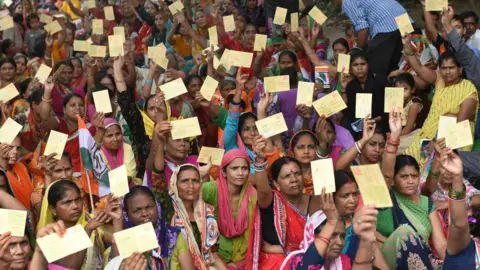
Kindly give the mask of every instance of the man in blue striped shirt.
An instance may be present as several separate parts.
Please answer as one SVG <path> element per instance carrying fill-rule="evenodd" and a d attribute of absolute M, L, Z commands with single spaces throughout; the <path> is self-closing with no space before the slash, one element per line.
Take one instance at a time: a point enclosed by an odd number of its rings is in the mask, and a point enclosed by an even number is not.
<path fill-rule="evenodd" d="M 358 35 L 357 42 L 357 46 L 367 50 L 368 55 L 369 69 L 375 73 L 384 74 L 388 74 L 392 71 L 398 69 L 398 65 L 403 47 L 400 34 L 395 18 L 408 12 L 395 0 L 334 0 L 336 4 L 342 4 L 342 9 L 346 15 L 350 18 Z"/>

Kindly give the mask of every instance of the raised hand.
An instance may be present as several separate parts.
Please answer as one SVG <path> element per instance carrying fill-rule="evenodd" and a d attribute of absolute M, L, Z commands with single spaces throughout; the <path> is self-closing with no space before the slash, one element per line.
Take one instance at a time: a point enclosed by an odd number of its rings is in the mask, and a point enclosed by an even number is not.
<path fill-rule="evenodd" d="M 311 119 L 312 115 L 312 107 L 309 107 L 303 104 L 298 104 L 300 105 L 296 105 L 295 109 L 296 109 L 297 114 L 303 118 L 303 119 L 308 120 L 306 119 Z"/>
<path fill-rule="evenodd" d="M 254 139 L 252 148 L 254 152 L 256 155 L 257 159 L 265 160 L 266 158 L 265 149 L 267 145 L 267 139 L 264 137 L 260 135 L 257 135 Z"/>
<path fill-rule="evenodd" d="M 107 200 L 107 206 L 105 212 L 111 220 L 118 220 L 123 219 L 123 212 L 121 202 L 119 197 L 115 197 L 111 194 L 109 194 Z"/>
<path fill-rule="evenodd" d="M 247 74 L 243 74 L 242 75 L 241 70 L 239 67 L 236 77 L 237 89 L 243 90 L 244 88 L 245 83 L 248 81 L 249 75 Z"/>
<path fill-rule="evenodd" d="M 391 133 L 391 135 L 390 135 L 392 139 L 397 140 L 400 138 L 400 134 L 402 130 L 401 112 L 395 112 L 392 108 L 392 110 L 389 114 L 389 125 Z"/>
<path fill-rule="evenodd" d="M 335 205 L 333 197 L 333 193 L 326 193 L 326 189 L 324 187 L 320 196 L 321 210 L 326 214 L 327 218 L 327 222 L 331 222 L 332 224 L 336 226 L 339 216 L 337 209 Z"/>
<path fill-rule="evenodd" d="M 53 43 L 53 39 L 52 35 L 48 34 L 47 35 L 45 39 L 45 42 L 47 47 L 52 47 Z"/>
<path fill-rule="evenodd" d="M 353 229 L 356 235 L 360 237 L 360 239 L 366 241 L 370 242 L 374 242 L 375 240 L 376 224 L 378 212 L 375 208 L 375 206 L 371 205 L 365 206 L 365 205 L 356 212 L 352 221 L 354 226 Z"/>
<path fill-rule="evenodd" d="M 440 158 L 441 166 L 448 172 L 455 176 L 463 176 L 463 163 L 459 156 L 453 152 L 453 150 L 449 148 L 445 148 L 441 153 Z M 455 179 L 459 177 L 453 177 Z"/>
<path fill-rule="evenodd" d="M 4 256 L 7 251 L 7 247 L 8 248 L 12 237 L 10 232 L 6 232 L 0 235 L 0 260 L 3 260 Z"/>
<path fill-rule="evenodd" d="M 202 107 L 208 107 L 210 106 L 210 102 L 209 101 L 205 99 L 200 91 L 199 91 L 195 93 L 195 102 L 201 106 Z"/>
<path fill-rule="evenodd" d="M 55 159 L 56 153 L 49 154 L 51 155 L 41 157 L 41 167 L 44 171 L 46 175 L 52 176 L 53 175 L 53 171 L 55 167 L 58 163 L 58 161 L 56 158 Z"/>
<path fill-rule="evenodd" d="M 161 122 L 156 124 L 155 127 L 155 132 L 160 139 L 162 140 L 166 140 L 167 136 L 167 135 L 171 130 L 172 125 L 171 125 L 169 121 L 161 121 Z"/>
<path fill-rule="evenodd" d="M 210 171 L 212 167 L 211 157 L 209 157 L 208 161 L 209 162 L 204 165 L 199 165 L 200 178 L 202 179 L 206 179 L 210 174 Z"/>
<path fill-rule="evenodd" d="M 105 118 L 105 114 L 100 112 L 96 112 L 94 115 L 93 123 L 95 127 L 99 130 L 104 130 L 105 128 L 104 122 Z"/>
<path fill-rule="evenodd" d="M 318 23 L 315 22 L 312 28 L 312 32 L 311 30 L 312 35 L 312 39 L 316 39 L 317 38 L 320 31 L 321 27 Z"/>
<path fill-rule="evenodd" d="M 44 237 L 48 235 L 56 233 L 62 238 L 66 231 L 66 228 L 62 220 L 59 220 L 56 222 L 48 224 L 37 232 L 37 239 L 40 238 Z M 37 247 L 38 248 L 39 248 L 38 244 Z"/>
<path fill-rule="evenodd" d="M 147 268 L 147 262 L 145 258 L 141 253 L 135 252 L 126 259 L 123 265 L 123 269 L 126 270 L 146 270 Z"/>
<path fill-rule="evenodd" d="M 4 143 L 0 143 L 0 158 L 7 159 L 9 159 L 9 155 L 11 148 L 10 144 Z"/>
<path fill-rule="evenodd" d="M 124 58 L 123 56 L 117 56 L 114 61 L 113 66 L 114 70 L 122 70 L 125 63 Z"/>
<path fill-rule="evenodd" d="M 110 222 L 111 220 L 111 219 L 108 214 L 104 211 L 101 211 L 97 213 L 93 219 L 89 220 L 87 226 L 86 225 L 86 230 L 92 230 L 92 231 L 105 224 Z"/>
<path fill-rule="evenodd" d="M 365 140 L 365 142 L 368 142 L 373 136 L 375 132 L 376 125 L 375 120 L 370 119 L 370 115 L 368 115 L 364 118 L 363 125 L 363 133 L 362 140 Z"/>
<path fill-rule="evenodd" d="M 315 133 L 318 139 L 320 144 L 326 146 L 329 140 L 327 130 L 327 119 L 323 116 L 317 120 L 317 124 L 315 128 Z"/>
<path fill-rule="evenodd" d="M 443 25 L 451 25 L 454 15 L 454 11 L 452 7 L 450 6 L 449 5 L 448 9 L 444 9 L 443 11 L 441 20 Z"/>
<path fill-rule="evenodd" d="M 198 52 L 194 59 L 196 65 L 201 66 L 199 65 L 203 64 L 203 60 L 204 60 L 203 54 L 202 52 Z"/>
<path fill-rule="evenodd" d="M 260 99 L 257 105 L 257 109 L 259 112 L 262 111 L 266 111 L 269 106 L 273 103 L 273 94 L 268 92 L 265 92 L 261 94 Z"/>

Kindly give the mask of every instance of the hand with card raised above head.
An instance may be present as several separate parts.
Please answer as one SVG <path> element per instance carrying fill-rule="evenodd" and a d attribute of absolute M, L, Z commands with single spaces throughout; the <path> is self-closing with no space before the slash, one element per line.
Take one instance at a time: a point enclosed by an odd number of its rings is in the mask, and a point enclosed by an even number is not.
<path fill-rule="evenodd" d="M 122 56 L 116 56 L 113 65 L 114 70 L 122 70 L 125 63 L 124 57 Z"/>
<path fill-rule="evenodd" d="M 252 148 L 254 152 L 256 155 L 256 161 L 259 162 L 264 162 L 266 159 L 266 152 L 265 154 L 267 143 L 268 145 L 267 139 L 261 135 L 257 135 L 253 140 L 253 143 Z"/>
<path fill-rule="evenodd" d="M 59 160 L 55 159 L 56 153 L 52 153 L 51 155 L 45 156 L 40 157 L 40 163 L 41 167 L 44 171 L 46 175 L 51 176 L 53 175 L 53 171 L 56 165 L 58 164 Z"/>
<path fill-rule="evenodd" d="M 376 230 L 376 226 L 378 211 L 374 205 L 364 205 L 356 212 L 352 221 L 353 225 L 353 229 L 356 235 L 362 240 L 368 242 L 374 243 L 376 238 L 375 236 Z"/>
<path fill-rule="evenodd" d="M 336 226 L 337 223 L 339 219 L 339 214 L 336 207 L 333 196 L 333 193 L 326 193 L 326 189 L 325 186 L 322 190 L 320 197 L 320 207 L 327 217 L 327 222 L 331 223 L 332 225 Z"/>
<path fill-rule="evenodd" d="M 363 135 L 360 141 L 359 141 L 361 149 L 368 141 L 370 141 L 375 133 L 376 125 L 375 120 L 371 119 L 370 118 L 370 114 L 368 114 L 363 120 Z"/>
<path fill-rule="evenodd" d="M 391 133 L 390 134 L 390 139 L 394 141 L 399 141 L 400 139 L 400 134 L 402 130 L 402 126 L 401 113 L 399 112 L 395 112 L 392 107 L 391 113 L 390 111 L 389 116 L 389 125 Z"/>
<path fill-rule="evenodd" d="M 260 99 L 257 105 L 257 112 L 266 112 L 268 108 L 273 102 L 273 94 L 268 92 L 265 92 L 260 95 Z"/>
<path fill-rule="evenodd" d="M 448 8 L 449 9 L 444 9 L 443 11 L 441 20 L 443 25 L 446 26 L 450 26 L 452 25 L 452 21 L 455 14 L 453 9 L 450 5 Z"/>
<path fill-rule="evenodd" d="M 123 222 L 123 213 L 121 201 L 119 197 L 115 197 L 111 194 L 109 194 L 107 198 L 107 206 L 105 210 L 106 213 L 113 221 L 118 220 L 122 220 Z"/>
<path fill-rule="evenodd" d="M 47 34 L 45 38 L 45 43 L 47 47 L 51 48 L 53 44 L 53 39 L 52 35 Z"/>
<path fill-rule="evenodd" d="M 87 225 L 85 227 L 86 232 L 87 230 L 87 234 L 91 234 L 88 232 L 90 232 L 112 221 L 111 220 L 111 219 L 107 213 L 103 210 L 102 211 L 96 212 L 94 217 L 88 221 Z"/>
<path fill-rule="evenodd" d="M 96 112 L 94 115 L 93 123 L 97 130 L 104 130 L 105 128 L 104 122 L 105 118 L 105 114 L 100 112 Z"/>
<path fill-rule="evenodd" d="M 210 171 L 212 167 L 211 157 L 209 157 L 208 161 L 209 162 L 203 165 L 199 165 L 200 179 L 202 179 L 208 181 L 209 179 Z"/>
<path fill-rule="evenodd" d="M 132 254 L 127 258 L 125 260 L 123 264 L 123 270 L 147 270 L 147 261 L 145 257 L 142 253 L 135 252 Z"/>
<path fill-rule="evenodd" d="M 169 121 L 161 121 L 155 125 L 155 134 L 157 134 L 158 138 L 162 140 L 162 141 L 166 141 L 166 139 L 168 135 L 171 131 L 172 126 Z"/>
<path fill-rule="evenodd" d="M 308 121 L 312 116 L 312 111 L 313 107 L 309 107 L 304 104 L 300 104 L 295 106 L 295 109 L 298 115 L 304 119 L 304 121 Z"/>
<path fill-rule="evenodd" d="M 452 149 L 448 148 L 444 148 L 446 149 L 443 149 L 440 155 L 440 160 L 442 168 L 446 170 L 446 171 L 454 176 L 453 179 L 458 179 L 463 180 L 463 163 L 461 159 L 458 155 L 454 153 Z"/>
<path fill-rule="evenodd" d="M 7 248 L 9 247 L 12 237 L 10 232 L 6 232 L 0 235 L 0 261 L 3 261 L 7 263 L 7 262 L 4 257 L 7 252 Z M 0 266 L 2 265 L 0 262 Z M 9 267 L 5 268 L 8 269 L 8 268 Z"/>

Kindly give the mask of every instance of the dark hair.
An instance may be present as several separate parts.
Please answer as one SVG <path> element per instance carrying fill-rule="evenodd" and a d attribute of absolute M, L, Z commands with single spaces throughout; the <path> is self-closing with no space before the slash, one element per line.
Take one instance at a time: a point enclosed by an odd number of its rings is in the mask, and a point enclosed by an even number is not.
<path fill-rule="evenodd" d="M 280 60 L 284 55 L 288 55 L 293 61 L 296 65 L 298 61 L 296 54 L 293 52 L 287 49 L 280 52 L 278 59 L 278 62 L 280 62 Z"/>
<path fill-rule="evenodd" d="M 29 85 L 32 80 L 32 78 L 30 77 L 27 78 L 18 83 L 18 87 L 17 88 L 22 96 L 24 96 L 25 93 L 28 88 Z M 26 98 L 28 97 L 23 97 Z"/>
<path fill-rule="evenodd" d="M 147 110 L 148 104 L 150 100 L 154 97 L 155 97 L 155 95 L 152 95 L 148 96 L 145 100 L 144 106 L 143 107 L 143 111 L 146 112 Z"/>
<path fill-rule="evenodd" d="M 478 24 L 479 20 L 479 18 L 477 14 L 473 11 L 464 11 L 466 12 L 462 12 L 460 15 L 463 19 L 464 20 L 468 18 L 473 17 L 474 19 L 475 24 Z"/>
<path fill-rule="evenodd" d="M 334 132 L 336 132 L 335 125 L 331 118 L 325 118 L 326 122 L 330 125 Z M 315 133 L 316 128 L 318 121 L 319 120 L 315 121 L 312 127 L 311 131 L 314 133 Z"/>
<path fill-rule="evenodd" d="M 287 164 L 292 162 L 297 164 L 301 171 L 301 166 L 298 160 L 292 157 L 286 156 L 282 157 L 281 157 L 274 161 L 272 165 L 271 166 L 272 179 L 275 181 L 277 181 L 281 170 L 283 166 Z"/>
<path fill-rule="evenodd" d="M 239 122 L 237 131 L 240 135 L 241 133 L 241 132 L 246 120 L 252 118 L 253 118 L 256 122 L 258 118 L 257 117 L 254 113 L 250 112 L 244 112 L 246 113 L 242 113 L 239 118 Z"/>
<path fill-rule="evenodd" d="M 357 186 L 358 188 L 358 185 L 354 177 L 351 172 L 343 170 L 338 170 L 334 172 L 335 184 L 335 190 L 337 190 L 333 193 L 334 197 L 336 194 L 345 184 L 354 182 Z"/>
<path fill-rule="evenodd" d="M 203 81 L 199 75 L 193 74 L 191 74 L 187 76 L 184 81 L 185 83 L 185 87 L 186 85 L 187 89 L 192 80 L 197 79 L 201 81 L 199 82 L 203 82 Z"/>
<path fill-rule="evenodd" d="M 451 51 L 448 50 L 446 51 L 440 55 L 438 63 L 440 67 L 442 63 L 447 60 L 453 60 L 454 64 L 458 67 L 462 67 L 462 66 L 458 61 L 455 56 L 455 53 Z"/>
<path fill-rule="evenodd" d="M 67 190 L 72 190 L 77 191 L 80 195 L 80 190 L 76 184 L 72 181 L 67 179 L 62 179 L 55 182 L 52 185 L 49 190 L 48 197 L 48 204 L 51 206 L 55 206 L 57 202 L 63 199 Z"/>
<path fill-rule="evenodd" d="M 384 129 L 380 126 L 376 126 L 374 133 L 374 134 L 378 134 L 382 135 L 386 142 L 387 138 L 387 135 Z"/>
<path fill-rule="evenodd" d="M 394 171 L 394 175 L 396 175 L 400 170 L 406 166 L 413 166 L 419 173 L 420 169 L 419 165 L 415 158 L 409 155 L 405 155 L 401 154 L 403 155 L 398 155 L 396 158 Z"/>
<path fill-rule="evenodd" d="M 14 61 L 18 59 L 23 58 L 25 61 L 26 64 L 28 61 L 27 57 L 23 54 L 21 53 L 17 53 L 19 54 L 16 54 L 13 58 Z"/>
<path fill-rule="evenodd" d="M 311 137 L 315 144 L 316 145 L 318 146 L 319 143 L 318 140 L 315 135 L 311 133 L 312 132 L 306 130 L 302 130 L 295 134 L 292 138 L 292 144 L 291 142 L 292 152 L 293 150 L 297 144 L 300 138 L 307 135 Z"/>
<path fill-rule="evenodd" d="M 73 97 L 77 97 L 81 99 L 83 103 L 84 101 L 84 100 L 81 95 L 80 95 L 76 93 L 73 93 L 66 95 L 63 100 L 63 107 L 64 109 Z"/>
<path fill-rule="evenodd" d="M 28 101 L 30 105 L 31 107 L 33 104 L 38 105 L 42 102 L 42 98 L 44 93 L 44 89 L 42 88 L 36 88 L 34 89 L 33 89 L 31 94 L 28 98 Z"/>
<path fill-rule="evenodd" d="M 394 83 L 402 82 L 407 84 L 410 88 L 415 89 L 415 82 L 414 78 L 410 73 L 406 72 L 400 74 L 394 79 Z"/>
<path fill-rule="evenodd" d="M 123 203 L 124 203 L 124 208 L 127 213 L 128 213 L 128 204 L 129 200 L 136 196 L 136 195 L 141 194 L 147 195 L 148 197 L 152 199 L 155 204 L 156 202 L 155 197 L 150 189 L 144 186 L 140 186 L 138 185 L 136 186 L 131 188 L 129 192 L 125 195 Z"/>
<path fill-rule="evenodd" d="M 70 154 L 68 152 L 64 151 L 62 154 L 61 159 L 66 158 L 68 159 L 72 166 L 73 166 L 72 160 Z"/>
<path fill-rule="evenodd" d="M 280 75 L 287 75 L 289 76 L 289 80 L 290 88 L 292 89 L 297 87 L 298 85 L 298 77 L 297 70 L 293 67 L 289 67 L 285 68 L 280 71 Z"/>
<path fill-rule="evenodd" d="M 463 28 L 467 27 L 466 26 L 466 25 L 463 18 L 459 15 L 455 14 L 453 17 L 452 21 L 459 21 L 462 25 Z"/>
<path fill-rule="evenodd" d="M 350 64 L 354 62 L 356 59 L 361 58 L 366 61 L 368 62 L 368 56 L 366 52 L 360 49 L 358 50 L 353 50 L 353 48 L 350 52 L 351 57 Z"/>
<path fill-rule="evenodd" d="M 245 14 L 240 14 L 236 16 L 235 19 L 239 17 L 242 17 L 245 21 L 245 27 L 246 29 L 247 25 L 254 25 L 256 27 L 253 23 L 251 18 L 249 18 L 251 17 Z"/>
<path fill-rule="evenodd" d="M 178 172 L 177 176 L 177 180 L 178 182 L 178 177 L 180 174 L 181 173 L 185 171 L 194 170 L 198 173 L 199 173 L 199 169 L 192 165 L 184 165 L 182 166 L 181 166 Z M 200 178 L 200 175 L 199 176 Z"/>
<path fill-rule="evenodd" d="M 55 71 L 59 69 L 62 65 L 71 67 L 73 71 L 74 68 L 73 65 L 69 59 L 65 60 L 62 60 L 55 64 L 55 68 L 54 69 Z"/>
<path fill-rule="evenodd" d="M 2 53 L 6 53 L 6 52 L 10 46 L 11 47 L 13 45 L 13 41 L 10 39 L 4 39 L 1 43 L 1 51 Z"/>
<path fill-rule="evenodd" d="M 201 65 L 198 71 L 198 75 L 202 78 L 206 78 L 206 77 L 208 74 L 208 65 L 204 64 L 201 64 Z"/>
<path fill-rule="evenodd" d="M 12 64 L 16 70 L 16 65 L 15 61 L 11 58 L 8 58 L 2 61 L 0 61 L 0 68 L 4 65 L 8 63 Z"/>
<path fill-rule="evenodd" d="M 40 19 L 38 15 L 35 13 L 30 14 L 27 18 L 27 25 L 30 30 L 31 28 L 31 20 L 37 19 L 38 20 Z"/>
<path fill-rule="evenodd" d="M 30 58 L 38 57 L 42 58 L 45 56 L 46 46 L 45 38 L 45 34 L 42 34 L 40 37 L 35 40 L 33 51 L 30 52 L 29 55 Z"/>
<path fill-rule="evenodd" d="M 332 44 L 332 49 L 333 49 L 335 45 L 339 44 L 346 48 L 348 53 L 349 50 L 350 52 L 350 47 L 346 39 L 344 38 L 339 38 L 335 40 Z"/>

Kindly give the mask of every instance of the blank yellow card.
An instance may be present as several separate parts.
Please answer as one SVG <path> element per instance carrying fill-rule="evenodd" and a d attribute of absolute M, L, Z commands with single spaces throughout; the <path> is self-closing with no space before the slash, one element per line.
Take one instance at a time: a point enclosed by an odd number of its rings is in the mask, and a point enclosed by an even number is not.
<path fill-rule="evenodd" d="M 93 45 L 89 45 L 88 54 L 89 56 L 94 57 L 100 57 L 102 58 L 106 56 L 106 46 Z"/>
<path fill-rule="evenodd" d="M 469 120 L 468 119 L 450 126 L 446 134 L 446 144 L 448 148 L 456 149 L 467 146 L 473 145 L 473 140 L 472 133 Z"/>
<path fill-rule="evenodd" d="M 67 256 L 91 247 L 93 244 L 82 225 L 79 224 L 66 230 L 66 233 L 61 237 L 56 233 L 48 235 L 44 237 L 37 239 L 37 242 L 41 249 L 45 257 L 49 263 L 54 262 Z"/>
<path fill-rule="evenodd" d="M 74 51 L 87 52 L 88 52 L 89 48 L 90 45 L 88 41 L 78 40 L 74 40 Z"/>
<path fill-rule="evenodd" d="M 213 165 L 217 165 L 218 167 L 221 163 L 225 152 L 225 149 L 214 148 L 210 147 L 203 146 L 200 151 L 197 161 L 200 163 L 208 163 L 210 157 Z"/>
<path fill-rule="evenodd" d="M 287 13 L 287 9 L 280 7 L 276 7 L 275 15 L 274 17 L 273 24 L 279 25 L 283 25 L 285 22 Z"/>
<path fill-rule="evenodd" d="M 425 3 L 425 7 L 426 11 L 443 11 L 443 10 L 448 8 L 448 0 L 426 0 Z"/>
<path fill-rule="evenodd" d="M 344 54 L 339 54 L 338 59 L 337 68 L 337 72 L 342 72 L 347 74 L 349 73 L 350 63 L 350 55 Z"/>
<path fill-rule="evenodd" d="M 13 18 L 11 16 L 7 16 L 0 19 L 0 31 L 3 31 L 10 28 L 13 28 L 14 26 Z"/>
<path fill-rule="evenodd" d="M 403 111 L 404 101 L 404 88 L 398 87 L 386 87 L 385 90 L 385 99 L 384 112 L 389 113 L 392 109 L 392 107 L 395 112 L 401 112 Z"/>
<path fill-rule="evenodd" d="M 151 221 L 143 224 L 127 229 L 114 233 L 114 238 L 121 257 L 123 259 L 128 258 L 132 253 L 137 252 L 142 253 L 159 247 L 156 235 Z"/>
<path fill-rule="evenodd" d="M 123 42 L 124 40 L 124 36 L 118 35 L 110 35 L 112 36 L 108 36 L 109 47 L 109 51 L 110 57 L 124 56 L 124 46 Z"/>
<path fill-rule="evenodd" d="M 198 136 L 199 135 L 201 135 L 201 131 L 197 116 L 185 119 L 181 120 L 171 121 L 170 123 L 172 126 L 171 133 L 172 137 L 174 140 L 179 139 Z"/>
<path fill-rule="evenodd" d="M 84 2 L 84 6 L 89 9 L 94 8 L 96 8 L 96 4 L 95 0 L 85 0 Z"/>
<path fill-rule="evenodd" d="M 10 232 L 12 236 L 21 237 L 25 236 L 25 227 L 27 216 L 27 211 L 23 211 L 6 209 L 0 209 L 0 235 L 5 233 Z"/>
<path fill-rule="evenodd" d="M 298 13 L 292 13 L 290 18 L 291 24 L 291 30 L 292 32 L 296 32 L 298 31 L 299 23 L 298 17 Z"/>
<path fill-rule="evenodd" d="M 397 25 L 401 34 L 401 36 L 405 36 L 407 34 L 414 32 L 413 26 L 407 13 L 404 14 L 399 16 L 395 18 Z"/>
<path fill-rule="evenodd" d="M 51 35 L 52 35 L 62 30 L 62 26 L 60 25 L 58 21 L 53 21 L 48 24 L 44 26 L 44 29 Z"/>
<path fill-rule="evenodd" d="M 207 76 L 200 90 L 200 91 L 202 95 L 206 100 L 211 101 L 212 98 L 219 83 L 218 81 L 207 75 Z"/>
<path fill-rule="evenodd" d="M 263 136 L 267 138 L 279 134 L 288 130 L 285 120 L 282 113 L 278 113 L 274 115 L 273 115 L 261 120 L 256 121 L 255 123 L 259 133 Z"/>
<path fill-rule="evenodd" d="M 53 21 L 53 17 L 45 14 L 40 14 L 40 22 L 47 24 L 48 24 Z"/>
<path fill-rule="evenodd" d="M 230 54 L 229 62 L 231 66 L 241 67 L 250 68 L 252 63 L 253 55 L 253 53 L 249 52 L 245 52 L 232 50 L 231 49 Z"/>
<path fill-rule="evenodd" d="M 0 101 L 5 102 L 7 102 L 19 95 L 19 93 L 17 89 L 14 84 L 15 83 L 12 83 L 1 89 L 0 90 Z"/>
<path fill-rule="evenodd" d="M 319 116 L 323 116 L 328 117 L 340 111 L 344 110 L 347 106 L 342 98 L 338 92 L 339 91 L 334 91 L 329 94 L 313 102 L 313 105 Z"/>
<path fill-rule="evenodd" d="M 452 126 L 456 124 L 457 123 L 457 119 L 456 117 L 444 116 L 440 116 L 438 129 L 437 136 L 438 139 L 442 138 L 446 138 L 447 132 L 450 128 L 450 126 Z"/>
<path fill-rule="evenodd" d="M 376 208 L 385 208 L 393 206 L 391 199 L 390 194 L 378 164 L 370 164 L 372 165 L 350 166 L 351 170 L 358 184 L 365 205 L 374 204 Z"/>
<path fill-rule="evenodd" d="M 148 47 L 148 58 L 150 59 L 154 59 L 158 54 L 163 55 L 165 55 L 166 51 L 166 48 L 163 43 L 160 43 L 159 45 L 152 47 Z"/>
<path fill-rule="evenodd" d="M 179 0 L 175 2 L 168 7 L 170 11 L 172 14 L 173 15 L 174 15 L 180 11 L 182 11 L 184 7 L 183 3 Z"/>
<path fill-rule="evenodd" d="M 316 160 L 311 162 L 311 169 L 314 189 L 315 195 L 321 195 L 323 187 L 326 189 L 326 193 L 332 193 L 336 191 L 334 173 L 333 162 L 331 158 L 323 159 Z"/>
<path fill-rule="evenodd" d="M 92 28 L 93 34 L 102 35 L 103 35 L 104 31 L 103 24 L 103 20 L 99 19 L 93 19 L 92 22 Z"/>
<path fill-rule="evenodd" d="M 312 105 L 313 96 L 314 90 L 314 83 L 300 81 L 298 84 L 297 96 L 296 105 L 304 104 L 305 105 L 309 107 L 313 106 Z"/>
<path fill-rule="evenodd" d="M 161 85 L 160 86 L 161 91 L 164 93 L 165 97 L 165 101 L 167 101 L 182 94 L 187 93 L 187 90 L 182 79 L 178 77 L 178 79 L 172 81 L 165 84 Z"/>
<path fill-rule="evenodd" d="M 271 93 L 276 92 L 289 91 L 290 89 L 289 76 L 287 75 L 283 75 L 281 76 L 275 76 L 265 77 L 264 79 L 264 83 L 265 89 L 266 91 Z"/>
<path fill-rule="evenodd" d="M 22 128 L 22 126 L 9 117 L 6 122 L 4 124 L 0 129 L 0 143 L 4 143 L 11 144 Z"/>
<path fill-rule="evenodd" d="M 68 139 L 68 135 L 66 134 L 51 130 L 49 136 L 46 147 L 44 153 L 45 157 L 56 152 L 55 159 L 60 160 L 64 151 L 64 149 Z"/>
<path fill-rule="evenodd" d="M 319 9 L 315 6 L 313 6 L 313 7 L 309 13 L 309 17 L 310 16 L 320 25 L 321 25 L 327 20 L 327 16 Z"/>
<path fill-rule="evenodd" d="M 222 55 L 220 60 L 220 64 L 227 70 L 231 68 L 230 59 L 230 50 L 226 49 L 225 49 Z"/>
<path fill-rule="evenodd" d="M 41 65 L 37 72 L 35 76 L 38 80 L 40 83 L 45 84 L 45 83 L 49 76 L 52 70 L 52 68 L 44 64 L 41 64 Z"/>
<path fill-rule="evenodd" d="M 226 32 L 230 32 L 235 30 L 235 24 L 234 17 L 233 15 L 229 15 L 224 17 L 223 16 L 224 27 Z"/>
<path fill-rule="evenodd" d="M 254 47 L 254 51 L 261 51 L 266 49 L 267 37 L 266 35 L 260 34 L 256 34 L 255 39 Z"/>
<path fill-rule="evenodd" d="M 152 59 L 156 64 L 166 70 L 168 67 L 169 60 L 168 59 L 165 54 L 159 53 L 157 53 Z M 157 50 L 157 52 L 159 51 L 161 50 Z"/>
<path fill-rule="evenodd" d="M 113 7 L 111 6 L 108 6 L 104 7 L 105 18 L 110 21 L 115 21 L 115 17 Z"/>
<path fill-rule="evenodd" d="M 123 166 L 118 167 L 115 169 L 108 172 L 109 183 L 111 192 L 115 197 L 121 197 L 128 193 L 129 193 L 129 189 L 127 171 L 125 165 L 121 165 Z"/>
<path fill-rule="evenodd" d="M 217 30 L 216 26 L 213 26 L 209 28 L 208 29 L 210 44 L 210 45 L 214 45 L 218 46 L 218 39 Z"/>
<path fill-rule="evenodd" d="M 98 112 L 104 113 L 108 113 L 112 112 L 111 102 L 110 99 L 108 90 L 103 90 L 101 91 L 96 91 L 92 93 L 96 110 Z"/>
<path fill-rule="evenodd" d="M 356 100 L 355 117 L 358 118 L 363 118 L 369 114 L 371 114 L 372 102 L 372 94 L 370 93 L 357 93 L 356 96 Z"/>
<path fill-rule="evenodd" d="M 120 26 L 117 26 L 113 28 L 114 34 L 115 35 L 119 35 L 125 38 L 125 31 L 124 27 Z M 125 41 L 124 39 L 123 41 Z"/>

